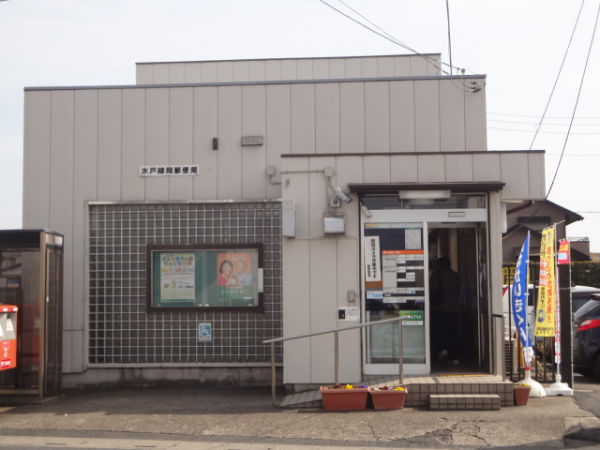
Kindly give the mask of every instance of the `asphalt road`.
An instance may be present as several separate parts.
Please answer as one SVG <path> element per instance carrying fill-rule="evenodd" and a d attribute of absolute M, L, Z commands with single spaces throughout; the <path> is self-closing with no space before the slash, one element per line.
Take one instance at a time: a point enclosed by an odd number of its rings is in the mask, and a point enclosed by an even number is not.
<path fill-rule="evenodd" d="M 592 412 L 595 416 L 600 418 L 600 383 L 593 378 L 575 373 L 574 382 L 575 387 L 574 394 L 577 405 L 584 410 Z"/>

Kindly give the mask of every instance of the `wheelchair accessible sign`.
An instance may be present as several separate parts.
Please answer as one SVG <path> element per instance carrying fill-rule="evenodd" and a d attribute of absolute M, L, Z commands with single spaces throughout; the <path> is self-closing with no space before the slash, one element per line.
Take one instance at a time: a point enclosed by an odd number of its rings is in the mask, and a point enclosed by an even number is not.
<path fill-rule="evenodd" d="M 198 342 L 211 342 L 212 340 L 212 324 L 210 323 L 199 323 L 198 326 Z"/>

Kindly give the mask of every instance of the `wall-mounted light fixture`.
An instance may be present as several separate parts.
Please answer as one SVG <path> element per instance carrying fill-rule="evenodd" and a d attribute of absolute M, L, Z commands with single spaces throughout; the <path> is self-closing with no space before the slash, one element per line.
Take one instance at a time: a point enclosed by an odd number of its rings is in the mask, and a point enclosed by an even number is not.
<path fill-rule="evenodd" d="M 451 190 L 403 190 L 398 193 L 400 199 L 404 200 L 413 199 L 445 199 L 450 198 L 451 194 Z"/>

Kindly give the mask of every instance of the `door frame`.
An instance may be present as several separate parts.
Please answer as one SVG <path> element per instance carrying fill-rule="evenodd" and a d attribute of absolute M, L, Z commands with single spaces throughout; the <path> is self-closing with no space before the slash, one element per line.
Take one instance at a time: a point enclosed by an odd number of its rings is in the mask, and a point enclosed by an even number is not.
<path fill-rule="evenodd" d="M 428 236 L 430 224 L 446 226 L 450 228 L 453 224 L 466 223 L 484 223 L 488 229 L 488 208 L 458 209 L 385 209 L 379 210 L 371 209 L 366 211 L 361 207 L 360 218 L 360 297 L 361 316 L 367 321 L 367 312 L 365 308 L 365 265 L 363 248 L 365 223 L 394 223 L 407 224 L 412 223 L 421 225 L 423 231 L 424 271 L 424 289 L 425 295 L 424 316 L 425 338 L 425 364 L 403 364 L 403 373 L 407 375 L 418 375 L 429 374 L 431 370 L 430 339 L 429 286 L 429 268 L 427 263 L 429 255 Z M 363 375 L 393 375 L 398 373 L 398 363 L 367 363 L 367 333 L 364 328 L 361 334 L 361 358 Z"/>

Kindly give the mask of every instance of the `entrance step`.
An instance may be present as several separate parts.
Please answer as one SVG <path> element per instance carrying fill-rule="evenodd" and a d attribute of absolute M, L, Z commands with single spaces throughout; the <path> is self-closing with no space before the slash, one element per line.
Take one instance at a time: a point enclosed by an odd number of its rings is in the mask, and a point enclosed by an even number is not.
<path fill-rule="evenodd" d="M 430 394 L 429 399 L 429 405 L 431 410 L 499 410 L 501 406 L 501 397 L 497 394 Z"/>

